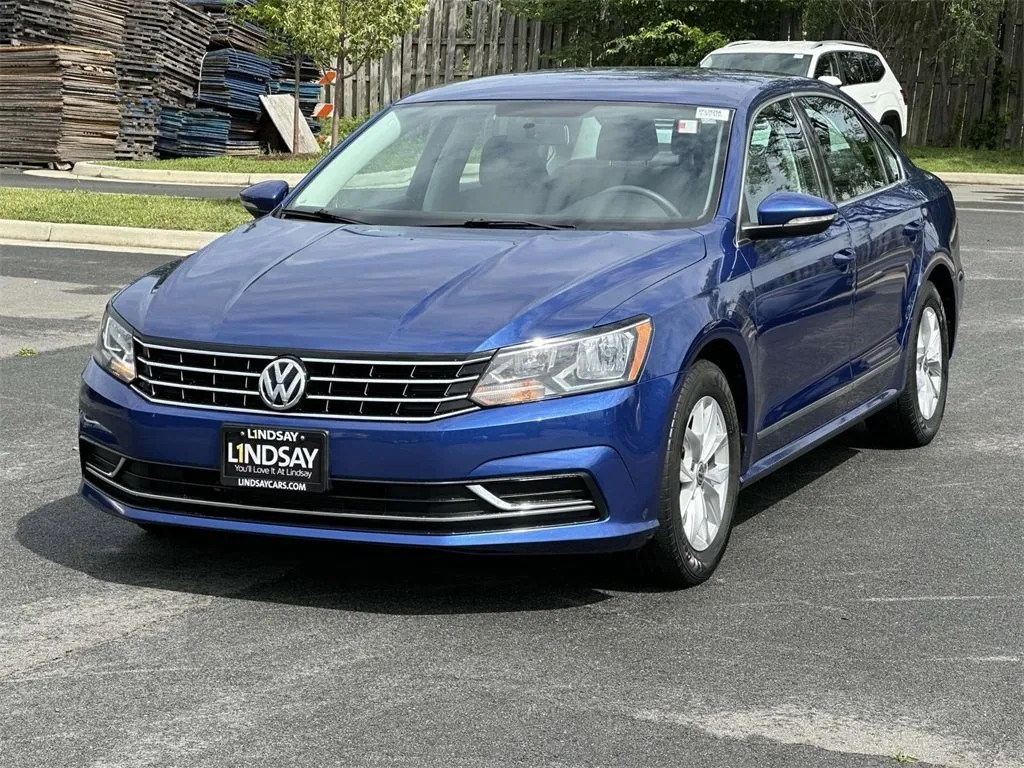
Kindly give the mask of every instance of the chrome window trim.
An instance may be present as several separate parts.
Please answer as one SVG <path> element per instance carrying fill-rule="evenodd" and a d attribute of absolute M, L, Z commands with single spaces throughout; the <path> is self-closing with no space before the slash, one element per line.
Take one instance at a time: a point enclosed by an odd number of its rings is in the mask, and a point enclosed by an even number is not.
<path fill-rule="evenodd" d="M 757 118 L 764 109 L 780 101 L 794 100 L 794 109 L 803 109 L 795 100 L 802 97 L 817 97 L 839 102 L 847 106 L 846 102 L 822 91 L 800 91 L 788 92 L 762 102 L 748 120 L 743 148 L 743 167 L 737 205 L 733 243 L 736 248 L 753 240 L 742 236 L 742 214 L 745 186 L 748 169 L 749 150 L 754 125 Z M 819 182 L 823 189 L 829 189 L 830 199 L 840 210 L 847 205 L 894 188 L 906 182 L 907 178 L 906 168 L 899 153 L 893 151 L 901 175 L 898 180 L 886 186 L 839 203 L 832 199 L 830 184 L 825 184 L 825 179 L 821 178 L 817 162 L 815 162 L 815 173 L 819 175 Z M 863 119 L 869 133 L 873 133 L 875 140 L 881 140 L 892 152 L 892 147 L 876 128 Z M 872 118 L 869 123 L 875 123 Z"/>
<path fill-rule="evenodd" d="M 876 143 L 880 141 L 895 157 L 899 171 L 899 178 L 883 187 L 870 191 L 841 202 L 830 200 L 840 209 L 848 205 L 894 188 L 905 182 L 907 178 L 906 170 L 899 153 L 894 151 L 879 129 L 875 120 L 868 115 L 867 120 L 847 103 L 831 95 L 818 92 L 812 93 L 801 93 L 800 96 L 810 96 L 835 101 L 853 109 L 855 115 L 861 122 L 870 136 Z"/>

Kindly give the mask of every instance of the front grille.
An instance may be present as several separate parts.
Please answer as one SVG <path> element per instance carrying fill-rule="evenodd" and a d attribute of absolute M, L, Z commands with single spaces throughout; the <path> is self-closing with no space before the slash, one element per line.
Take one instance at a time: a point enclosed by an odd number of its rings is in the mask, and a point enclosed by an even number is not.
<path fill-rule="evenodd" d="M 509 530 L 596 521 L 604 517 L 603 504 L 589 474 L 568 474 L 436 483 L 390 482 L 331 478 L 326 494 L 307 494 L 220 486 L 218 470 L 133 460 L 81 439 L 79 447 L 85 479 L 115 501 L 148 509 L 200 517 L 320 528 L 415 533 L 444 534 Z"/>
<path fill-rule="evenodd" d="M 376 420 L 427 421 L 476 410 L 477 406 L 468 398 L 491 358 L 489 354 L 460 359 L 431 357 L 394 359 L 367 359 L 300 355 L 308 375 L 306 393 L 300 402 L 285 413 L 313 417 Z M 266 406 L 258 392 L 258 378 L 267 364 L 280 355 L 186 348 L 146 342 L 135 338 L 135 352 L 138 376 L 132 387 L 147 399 L 161 403 L 228 410 L 280 414 Z"/>

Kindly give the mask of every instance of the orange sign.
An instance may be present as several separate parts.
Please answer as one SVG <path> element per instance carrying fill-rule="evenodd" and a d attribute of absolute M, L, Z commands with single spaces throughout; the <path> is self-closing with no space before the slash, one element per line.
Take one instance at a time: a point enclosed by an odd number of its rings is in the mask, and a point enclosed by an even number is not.
<path fill-rule="evenodd" d="M 315 108 L 313 114 L 313 118 L 322 119 L 330 117 L 333 112 L 333 105 L 325 103 L 318 103 Z"/>
<path fill-rule="evenodd" d="M 317 83 L 323 86 L 326 85 L 330 85 L 334 83 L 337 77 L 337 73 L 333 70 L 328 70 Z"/>

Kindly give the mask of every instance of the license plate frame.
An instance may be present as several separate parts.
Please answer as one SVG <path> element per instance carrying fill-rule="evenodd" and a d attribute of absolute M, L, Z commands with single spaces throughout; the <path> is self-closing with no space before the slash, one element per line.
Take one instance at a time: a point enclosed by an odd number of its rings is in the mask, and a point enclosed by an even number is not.
<path fill-rule="evenodd" d="M 220 432 L 220 452 L 221 462 L 220 481 L 222 485 L 257 490 L 275 490 L 299 493 L 323 493 L 329 488 L 329 436 L 326 430 L 269 427 L 262 425 L 224 424 Z M 280 448 L 288 448 L 286 457 L 282 457 Z M 272 453 L 261 446 L 273 447 Z"/>

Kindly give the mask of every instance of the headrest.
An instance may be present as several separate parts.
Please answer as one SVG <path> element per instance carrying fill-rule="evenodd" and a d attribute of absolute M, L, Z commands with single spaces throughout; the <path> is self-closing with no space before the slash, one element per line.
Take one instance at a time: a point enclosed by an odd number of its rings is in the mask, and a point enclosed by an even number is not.
<path fill-rule="evenodd" d="M 497 135 L 487 140 L 482 148 L 479 169 L 479 177 L 481 185 L 514 183 L 518 180 L 538 180 L 547 176 L 546 159 L 540 155 L 540 147 L 537 143 L 515 142 L 509 141 L 507 135 Z"/>
<path fill-rule="evenodd" d="M 610 119 L 602 123 L 595 154 L 598 159 L 609 161 L 649 161 L 659 150 L 657 130 L 653 121 L 634 118 L 620 118 L 614 120 Z"/>

